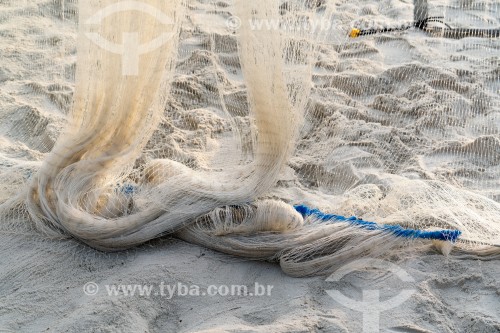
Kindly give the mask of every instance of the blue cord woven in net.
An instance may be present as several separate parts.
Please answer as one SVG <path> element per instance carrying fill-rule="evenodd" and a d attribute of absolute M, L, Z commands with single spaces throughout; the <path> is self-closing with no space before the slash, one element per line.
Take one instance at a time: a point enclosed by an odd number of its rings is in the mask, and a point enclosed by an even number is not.
<path fill-rule="evenodd" d="M 461 231 L 457 230 L 445 230 L 427 231 L 410 229 L 404 228 L 398 225 L 383 225 L 372 222 L 365 221 L 356 217 L 347 217 L 339 215 L 329 214 L 324 213 L 317 209 L 312 209 L 304 205 L 297 205 L 293 207 L 305 218 L 311 216 L 326 222 L 344 222 L 357 227 L 368 230 L 376 230 L 385 231 L 398 237 L 402 237 L 412 239 L 425 239 L 446 241 L 455 242 L 461 234 Z"/>

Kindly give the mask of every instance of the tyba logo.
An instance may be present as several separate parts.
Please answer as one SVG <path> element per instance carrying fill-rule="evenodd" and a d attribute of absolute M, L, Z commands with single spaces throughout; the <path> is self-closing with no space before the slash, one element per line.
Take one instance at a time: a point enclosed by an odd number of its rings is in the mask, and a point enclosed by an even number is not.
<path fill-rule="evenodd" d="M 381 312 L 394 308 L 402 304 L 412 296 L 415 290 L 407 289 L 401 291 L 398 295 L 381 302 L 380 297 L 380 290 L 363 290 L 362 297 L 362 301 L 355 300 L 347 297 L 338 290 L 327 290 L 326 292 L 337 302 L 350 309 L 357 311 L 362 312 L 363 316 L 363 333 L 371 333 L 380 331 L 379 321 Z M 339 281 L 348 274 L 360 270 L 360 268 L 374 268 L 383 271 L 392 273 L 404 282 L 415 282 L 413 278 L 404 270 L 398 266 L 390 262 L 378 259 L 372 259 L 368 258 L 354 261 L 340 268 L 327 278 L 328 282 Z"/>
<path fill-rule="evenodd" d="M 88 19 L 84 24 L 91 25 L 100 25 L 104 19 L 112 15 L 124 12 L 132 11 L 136 11 L 151 15 L 160 23 L 170 28 L 171 32 L 164 32 L 147 43 L 139 44 L 139 32 L 122 32 L 122 44 L 120 45 L 103 38 L 101 35 L 95 32 L 88 32 L 84 34 L 97 45 L 105 50 L 122 56 L 122 74 L 126 76 L 137 76 L 139 73 L 139 57 L 144 54 L 151 52 L 159 48 L 169 41 L 174 35 L 173 29 L 174 21 L 158 9 L 148 4 L 137 1 L 121 1 L 103 8 Z"/>

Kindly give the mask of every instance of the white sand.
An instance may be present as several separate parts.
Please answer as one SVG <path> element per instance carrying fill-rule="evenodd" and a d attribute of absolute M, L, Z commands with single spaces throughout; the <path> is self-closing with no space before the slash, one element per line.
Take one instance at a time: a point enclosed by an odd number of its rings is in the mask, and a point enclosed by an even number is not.
<path fill-rule="evenodd" d="M 327 282 L 324 277 L 296 279 L 285 276 L 277 264 L 245 261 L 173 239 L 160 239 L 126 252 L 103 254 L 71 240 L 49 241 L 30 229 L 14 232 L 2 224 L 0 234 L 10 235 L 0 248 L 0 332 L 362 332 L 362 314 L 336 302 L 325 291 L 336 288 L 352 299 L 361 299 L 361 290 L 380 289 L 383 301 L 405 289 L 416 291 L 404 304 L 380 314 L 381 332 L 500 332 L 500 266 L 498 261 L 448 258 L 433 252 L 397 264 L 414 279 L 414 283 L 404 282 L 390 274 L 359 272 L 347 275 L 339 282 Z M 454 183 L 500 201 L 500 109 L 498 80 L 481 86 L 481 78 L 498 70 L 500 59 L 492 53 L 487 66 L 476 59 L 485 57 L 472 42 L 437 40 L 412 31 L 407 33 L 366 38 L 343 49 L 338 47 L 346 38 L 334 35 L 315 71 L 312 99 L 317 111 L 308 117 L 298 151 L 272 196 L 295 202 L 302 202 L 334 212 L 360 215 L 370 220 L 370 208 L 339 195 L 356 184 L 387 184 L 394 178 L 387 170 L 409 178 L 443 180 Z M 75 3 L 49 0 L 25 1 L 0 1 L 0 202 L 10 195 L 11 187 L 1 187 L 12 182 L 12 170 L 21 167 L 26 171 L 16 183 L 25 182 L 52 146 L 64 124 L 74 86 L 76 26 Z M 174 115 L 179 105 L 192 110 L 192 122 L 172 121 L 172 134 L 163 150 L 165 155 L 189 163 L 203 163 L 195 159 L 200 149 L 214 149 L 223 135 L 200 141 L 213 133 L 224 133 L 224 122 L 209 108 L 211 101 L 204 99 L 211 84 L 211 76 L 196 71 L 188 57 L 211 56 L 209 51 L 200 52 L 196 34 L 186 27 L 181 45 L 177 82 L 185 82 L 198 97 L 186 94 L 173 108 Z M 154 294 L 162 283 L 172 285 L 198 285 L 203 291 L 210 285 L 274 285 L 271 295 L 259 297 L 225 296 L 175 296 L 171 299 Z M 372 0 L 361 6 L 340 1 L 339 11 L 357 18 L 356 13 L 391 20 L 411 20 L 412 6 L 405 2 Z M 227 16 L 222 5 L 197 3 L 193 11 L 193 20 L 214 20 L 214 30 L 227 40 L 235 40 L 223 25 Z M 223 94 L 230 100 L 244 99 L 240 74 L 229 51 L 221 56 L 229 84 Z M 105 285 L 153 285 L 153 296 L 107 296 Z M 471 14 L 466 24 L 500 26 L 500 15 L 498 11 L 478 20 Z M 421 62 L 419 74 L 406 79 L 402 75 L 411 61 Z M 101 287 L 97 295 L 85 296 L 83 289 L 87 282 L 95 282 Z M 452 97 L 458 101 L 453 111 L 439 106 Z M 451 61 L 458 74 L 450 75 L 441 64 Z M 414 95 L 401 96 L 401 89 L 412 83 Z M 203 10 L 216 8 L 220 13 L 207 18 Z M 440 76 L 446 84 L 428 81 L 428 76 Z M 397 155 L 387 144 L 399 139 Z M 500 40 L 489 44 L 488 51 L 500 49 Z M 423 142 L 415 143 L 415 132 L 425 133 Z M 490 149 L 489 157 L 478 153 L 478 146 Z M 408 118 L 394 117 L 391 113 L 408 113 Z M 245 110 L 230 110 L 237 115 L 245 116 Z M 451 152 L 443 147 L 460 147 Z M 194 77 L 207 85 L 195 84 Z M 437 11 L 445 1 L 437 2 Z M 341 76 L 358 80 L 340 80 Z M 466 5 L 473 1 L 457 1 Z"/>
<path fill-rule="evenodd" d="M 362 289 L 381 289 L 381 299 L 397 296 L 402 289 L 416 289 L 415 294 L 401 306 L 380 315 L 381 332 L 497 332 L 500 328 L 499 299 L 500 295 L 499 284 L 500 268 L 497 261 L 485 262 L 471 260 L 449 260 L 440 255 L 432 254 L 400 265 L 416 280 L 414 284 L 402 282 L 392 275 L 354 273 L 343 278 L 341 282 L 325 282 L 325 278 L 310 278 L 296 279 L 285 276 L 277 264 L 243 261 L 176 240 L 156 241 L 132 251 L 111 255 L 102 255 L 83 246 L 58 248 L 55 242 L 36 242 L 29 238 L 16 237 L 11 244 L 12 254 L 2 259 L 0 327 L 15 332 L 339 332 L 361 332 L 361 313 L 348 309 L 334 301 L 324 290 L 339 289 L 349 297 L 360 300 Z M 245 285 L 252 287 L 256 281 L 263 285 L 273 285 L 271 296 L 255 297 L 227 296 L 175 296 L 171 299 L 159 296 L 108 296 L 104 284 L 136 284 L 155 285 L 158 292 L 162 282 L 173 285 L 198 285 L 203 291 L 210 285 Z M 97 296 L 85 296 L 82 287 L 91 280 L 102 288 Z M 36 244 L 37 252 L 31 250 Z"/>

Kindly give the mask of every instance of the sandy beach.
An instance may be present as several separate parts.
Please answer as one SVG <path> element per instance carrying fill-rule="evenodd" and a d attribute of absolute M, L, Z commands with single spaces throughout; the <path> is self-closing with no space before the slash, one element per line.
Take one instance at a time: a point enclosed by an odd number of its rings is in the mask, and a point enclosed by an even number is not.
<path fill-rule="evenodd" d="M 167 236 L 129 250 L 112 253 L 99 252 L 71 238 L 46 239 L 26 219 L 6 217 L 0 220 L 0 332 L 363 332 L 364 313 L 328 293 L 333 289 L 360 303 L 366 290 L 377 290 L 382 302 L 401 295 L 405 289 L 411 295 L 400 304 L 378 313 L 380 332 L 445 333 L 500 332 L 500 261 L 461 256 L 445 256 L 430 246 L 423 255 L 391 256 L 391 261 L 402 275 L 359 266 L 336 281 L 323 277 L 292 278 L 283 273 L 277 263 L 247 260 L 220 253 Z M 306 115 L 294 155 L 267 197 L 293 204 L 303 203 L 329 212 L 387 224 L 402 220 L 433 221 L 437 208 L 425 201 L 425 189 L 419 194 L 428 209 L 422 215 L 403 199 L 410 187 L 416 192 L 421 181 L 442 182 L 500 203 L 500 39 L 469 38 L 457 40 L 436 38 L 415 30 L 350 39 L 346 30 L 352 22 L 393 24 L 412 20 L 413 3 L 401 0 L 371 0 L 360 3 L 336 0 L 336 24 L 321 46 L 311 80 L 310 112 Z M 0 204 L 9 199 L 32 177 L 54 145 L 67 120 L 75 86 L 78 1 L 40 0 L 0 0 Z M 150 156 L 172 159 L 189 166 L 206 167 L 236 125 L 242 134 L 250 135 L 245 87 L 239 62 L 237 34 L 227 26 L 229 3 L 198 0 L 190 2 L 188 20 L 182 27 L 172 91 L 160 130 L 152 134 L 164 143 L 161 147 L 147 145 Z M 500 27 L 500 7 L 493 1 L 436 0 L 432 2 L 431 11 L 458 26 Z M 112 291 L 118 286 L 145 286 L 151 288 L 149 296 L 134 289 L 133 295 Z M 223 294 L 234 286 L 245 286 L 252 295 Z M 235 121 L 221 117 L 219 96 Z M 226 45 L 219 53 L 213 52 L 213 45 Z M 210 296 L 209 289 L 219 291 Z"/>

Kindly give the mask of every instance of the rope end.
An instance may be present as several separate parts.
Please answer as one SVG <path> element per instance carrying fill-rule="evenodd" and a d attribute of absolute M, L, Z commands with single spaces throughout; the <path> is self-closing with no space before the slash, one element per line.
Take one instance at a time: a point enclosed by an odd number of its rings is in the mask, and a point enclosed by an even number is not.
<path fill-rule="evenodd" d="M 354 38 L 356 38 L 360 36 L 361 32 L 361 30 L 354 28 L 350 31 L 349 37 Z"/>

